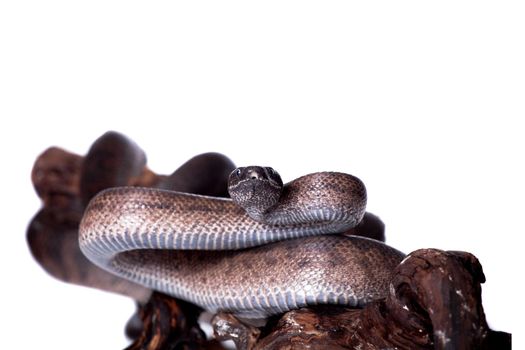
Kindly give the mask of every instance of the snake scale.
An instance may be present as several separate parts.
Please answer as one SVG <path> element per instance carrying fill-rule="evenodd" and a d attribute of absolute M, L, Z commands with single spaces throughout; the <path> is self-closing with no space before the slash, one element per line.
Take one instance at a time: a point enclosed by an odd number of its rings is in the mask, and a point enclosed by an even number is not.
<path fill-rule="evenodd" d="M 213 312 L 228 311 L 245 318 L 261 318 L 305 306 L 321 304 L 337 304 L 349 306 L 361 306 L 373 300 L 386 296 L 392 271 L 404 257 L 402 253 L 380 242 L 362 237 L 336 235 L 358 225 L 365 212 L 366 202 L 366 188 L 358 178 L 344 173 L 324 172 L 309 174 L 283 185 L 279 175 L 272 168 L 252 166 L 233 170 L 229 180 L 230 199 L 157 189 L 132 187 L 122 187 L 105 190 L 93 198 L 87 207 L 80 225 L 79 241 L 82 252 L 93 262 L 104 269 L 144 286 L 191 302 Z"/>

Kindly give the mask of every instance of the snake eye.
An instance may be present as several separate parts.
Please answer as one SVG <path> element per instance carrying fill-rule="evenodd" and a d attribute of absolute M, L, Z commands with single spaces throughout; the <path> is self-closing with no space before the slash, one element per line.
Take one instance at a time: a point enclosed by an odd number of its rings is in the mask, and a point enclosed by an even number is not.
<path fill-rule="evenodd" d="M 241 174 L 241 170 L 242 169 L 238 168 L 235 173 L 236 173 L 237 176 L 240 176 Z"/>

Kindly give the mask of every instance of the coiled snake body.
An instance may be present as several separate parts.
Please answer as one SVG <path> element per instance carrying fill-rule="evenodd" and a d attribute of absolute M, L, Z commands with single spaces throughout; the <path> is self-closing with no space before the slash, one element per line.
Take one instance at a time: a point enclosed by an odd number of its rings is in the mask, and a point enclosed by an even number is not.
<path fill-rule="evenodd" d="M 125 278 L 154 289 L 194 303 L 210 311 L 229 311 L 246 318 L 260 318 L 305 306 L 325 303 L 358 306 L 386 295 L 391 273 L 403 258 L 402 253 L 380 242 L 356 236 L 324 235 L 346 231 L 358 224 L 365 212 L 366 190 L 360 179 L 347 174 L 326 172 L 306 175 L 283 186 L 279 176 L 272 168 L 246 167 L 235 170 L 230 176 L 230 194 L 234 200 L 154 189 L 138 188 L 116 188 L 103 191 L 92 200 L 86 210 L 80 226 L 80 247 L 84 254 L 96 264 Z"/>

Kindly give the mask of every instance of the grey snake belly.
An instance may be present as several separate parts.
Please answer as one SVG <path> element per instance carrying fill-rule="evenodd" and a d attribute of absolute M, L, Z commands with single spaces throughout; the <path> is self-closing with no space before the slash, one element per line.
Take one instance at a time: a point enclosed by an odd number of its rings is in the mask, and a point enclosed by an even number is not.
<path fill-rule="evenodd" d="M 392 271 L 404 257 L 402 253 L 380 242 L 362 237 L 336 235 L 357 225 L 364 215 L 366 203 L 366 191 L 360 180 L 348 174 L 324 172 L 307 175 L 284 185 L 278 201 L 262 214 L 251 207 L 243 209 L 231 199 L 197 195 L 165 190 L 127 187 L 105 190 L 91 200 L 81 222 L 79 240 L 81 250 L 95 264 L 120 276 L 152 289 L 192 302 L 210 311 L 229 311 L 246 318 L 259 318 L 310 305 L 323 304 L 337 304 L 349 306 L 361 306 L 373 300 L 386 296 Z M 251 198 L 259 185 L 251 175 L 246 196 Z"/>

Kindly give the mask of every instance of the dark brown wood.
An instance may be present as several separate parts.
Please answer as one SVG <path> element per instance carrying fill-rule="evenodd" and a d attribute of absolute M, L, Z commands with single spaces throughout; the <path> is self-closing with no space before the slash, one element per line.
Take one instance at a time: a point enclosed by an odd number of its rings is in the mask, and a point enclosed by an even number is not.
<path fill-rule="evenodd" d="M 136 339 L 126 350 L 158 350 L 162 349 L 177 350 L 205 349 L 214 350 L 223 349 L 218 342 L 214 340 L 208 341 L 205 335 L 199 326 L 198 322 L 198 318 L 202 310 L 196 306 L 170 297 L 163 294 L 154 292 L 149 300 L 145 305 L 139 306 L 138 315 L 142 324 L 142 329 L 139 336 Z"/>
<path fill-rule="evenodd" d="M 143 150 L 136 144 L 128 138 L 121 134 L 114 132 L 107 132 L 94 142 L 83 161 L 80 183 L 80 192 L 83 204 L 87 205 L 90 199 L 99 192 L 107 188 L 121 186 L 129 186 L 139 181 L 146 169 L 146 156 Z"/>
<path fill-rule="evenodd" d="M 220 341 L 229 340 L 233 341 L 238 349 L 251 349 L 255 347 L 261 334 L 261 329 L 243 323 L 231 314 L 222 312 L 220 312 L 214 316 L 212 320 L 212 324 L 215 338 Z"/>
<path fill-rule="evenodd" d="M 31 175 L 32 182 L 36 192 L 41 199 L 44 207 L 50 208 L 68 209 L 74 207 L 83 210 L 79 205 L 80 177 L 83 157 L 66 151 L 56 147 L 51 147 L 44 151 L 35 161 Z"/>
<path fill-rule="evenodd" d="M 216 153 L 207 153 L 191 159 L 170 176 L 159 175 L 146 168 L 146 155 L 134 142 L 115 132 L 108 132 L 98 139 L 84 157 L 53 147 L 42 153 L 36 160 L 32 173 L 33 184 L 44 205 L 31 222 L 27 231 L 28 244 L 35 259 L 52 275 L 65 281 L 94 287 L 112 285 L 114 291 L 133 296 L 138 301 L 137 312 L 128 322 L 126 333 L 136 341 L 127 349 L 223 349 L 218 341 L 205 339 L 197 320 L 201 311 L 198 307 L 125 281 L 96 267 L 83 256 L 78 245 L 78 226 L 86 203 L 99 191 L 109 187 L 125 185 L 155 187 L 215 196 L 227 196 L 225 179 L 234 166 L 228 158 Z M 232 339 L 240 349 L 383 349 L 511 349 L 511 334 L 490 330 L 486 322 L 481 296 L 481 285 L 485 280 L 481 265 L 474 255 L 464 252 L 447 252 L 434 249 L 423 249 L 411 253 L 394 271 L 389 295 L 386 299 L 373 302 L 362 309 L 352 309 L 336 306 L 325 306 L 296 310 L 272 318 L 261 328 L 243 323 L 230 314 L 219 314 L 213 320 L 217 339 Z M 345 233 L 365 236 L 384 241 L 384 223 L 376 216 L 368 212 L 359 226 Z"/>
<path fill-rule="evenodd" d="M 351 229 L 344 233 L 346 235 L 354 235 L 366 237 L 385 242 L 385 226 L 381 219 L 376 215 L 369 212 L 366 212 L 363 218 L 359 224 L 355 227 Z"/>

